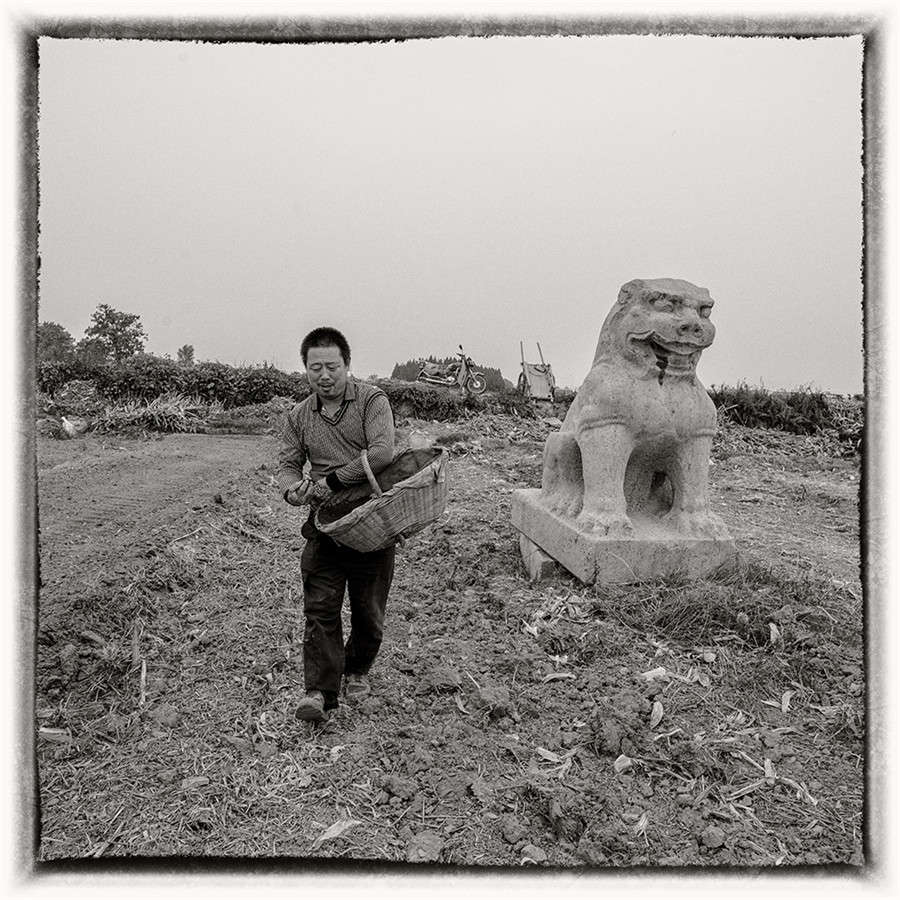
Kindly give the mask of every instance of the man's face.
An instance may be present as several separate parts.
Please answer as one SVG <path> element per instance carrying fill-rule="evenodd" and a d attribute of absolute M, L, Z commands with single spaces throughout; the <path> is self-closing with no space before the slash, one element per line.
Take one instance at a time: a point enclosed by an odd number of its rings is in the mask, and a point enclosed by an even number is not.
<path fill-rule="evenodd" d="M 323 401 L 330 400 L 339 400 L 343 395 L 347 383 L 348 373 L 348 367 L 344 362 L 339 347 L 332 345 L 321 347 L 309 347 L 307 354 L 306 366 L 308 379 L 312 389 Z"/>

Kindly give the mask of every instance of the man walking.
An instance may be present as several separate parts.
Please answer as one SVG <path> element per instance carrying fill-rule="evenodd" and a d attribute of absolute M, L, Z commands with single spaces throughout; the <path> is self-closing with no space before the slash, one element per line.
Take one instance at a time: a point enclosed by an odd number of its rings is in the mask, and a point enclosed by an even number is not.
<path fill-rule="evenodd" d="M 394 547 L 364 554 L 338 544 L 314 527 L 314 510 L 334 492 L 367 480 L 359 454 L 366 449 L 372 471 L 377 474 L 392 461 L 394 449 L 394 419 L 387 397 L 381 389 L 349 377 L 350 349 L 345 337 L 336 329 L 324 327 L 311 331 L 302 342 L 301 355 L 313 393 L 288 413 L 284 426 L 277 478 L 284 500 L 294 506 L 311 505 L 310 515 L 300 531 L 307 540 L 301 561 L 304 596 L 304 675 L 306 692 L 295 713 L 301 720 L 320 721 L 337 705 L 343 675 L 347 699 L 359 699 L 371 692 L 367 674 L 380 648 L 386 602 L 394 571 Z M 349 595 L 351 630 L 345 646 L 343 642 L 341 615 L 345 587 Z M 304 465 L 310 464 L 309 476 L 304 476 Z"/>

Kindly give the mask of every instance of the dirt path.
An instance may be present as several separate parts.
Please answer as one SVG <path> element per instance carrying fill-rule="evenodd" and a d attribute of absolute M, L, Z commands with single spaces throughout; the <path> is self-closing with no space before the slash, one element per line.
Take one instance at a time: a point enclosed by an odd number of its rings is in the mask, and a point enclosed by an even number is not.
<path fill-rule="evenodd" d="M 177 535 L 179 523 L 188 531 L 196 527 L 197 515 L 214 503 L 216 495 L 229 480 L 239 480 L 263 462 L 259 437 L 235 436 L 170 435 L 167 439 L 144 440 L 99 438 L 89 435 L 69 442 L 42 438 L 38 443 L 40 599 L 39 639 L 52 644 L 76 639 L 85 616 L 78 608 L 87 606 L 99 586 L 117 587 L 134 568 L 135 560 Z M 39 654 L 39 673 L 57 662 Z"/>
<path fill-rule="evenodd" d="M 40 439 L 38 461 L 41 556 L 45 563 L 54 553 L 77 554 L 80 549 L 90 555 L 109 552 L 178 519 L 209 501 L 226 480 L 263 462 L 259 437 L 249 436 L 171 435 L 164 439 L 143 441 L 103 439 L 88 436 L 69 442 Z"/>
<path fill-rule="evenodd" d="M 43 582 L 38 668 L 43 859 L 120 855 L 326 856 L 482 865 L 766 865 L 861 861 L 862 675 L 856 551 L 855 466 L 849 461 L 731 455 L 714 465 L 715 503 L 738 538 L 749 567 L 739 582 L 590 590 L 564 574 L 543 585 L 525 581 L 509 519 L 510 491 L 539 482 L 541 443 L 510 419 L 508 433 L 485 437 L 478 424 L 415 426 L 444 438 L 453 451 L 450 504 L 442 520 L 399 553 L 382 654 L 373 673 L 374 695 L 360 706 L 343 707 L 324 728 L 296 722 L 292 711 L 302 684 L 298 512 L 277 501 L 268 467 L 275 448 L 271 438 L 192 436 L 145 442 L 41 442 L 39 475 Z"/>

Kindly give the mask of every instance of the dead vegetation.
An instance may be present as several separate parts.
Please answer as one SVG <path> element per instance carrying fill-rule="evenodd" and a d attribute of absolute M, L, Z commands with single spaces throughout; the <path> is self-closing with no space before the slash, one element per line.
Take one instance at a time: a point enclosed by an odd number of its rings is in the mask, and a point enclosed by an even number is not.
<path fill-rule="evenodd" d="M 674 581 L 590 589 L 564 574 L 538 586 L 525 581 L 509 516 L 509 492 L 539 482 L 542 442 L 553 423 L 478 412 L 454 423 L 405 422 L 401 434 L 439 440 L 452 454 L 450 504 L 443 518 L 399 553 L 385 644 L 373 675 L 374 694 L 358 706 L 343 706 L 325 727 L 297 722 L 292 710 L 302 683 L 299 512 L 279 503 L 270 481 L 274 438 L 244 438 L 186 489 L 165 489 L 186 451 L 201 457 L 228 439 L 200 436 L 103 444 L 78 457 L 79 440 L 42 444 L 40 509 L 44 539 L 37 677 L 42 860 L 181 855 L 352 859 L 478 866 L 782 866 L 862 863 L 864 683 L 855 504 L 857 467 L 818 436 L 780 436 L 731 428 L 717 442 L 712 478 L 717 509 L 737 531 L 745 565 L 737 576 L 687 584 Z M 99 493 L 124 490 L 116 475 L 129 453 L 155 473 L 138 502 L 82 525 L 77 513 Z"/>

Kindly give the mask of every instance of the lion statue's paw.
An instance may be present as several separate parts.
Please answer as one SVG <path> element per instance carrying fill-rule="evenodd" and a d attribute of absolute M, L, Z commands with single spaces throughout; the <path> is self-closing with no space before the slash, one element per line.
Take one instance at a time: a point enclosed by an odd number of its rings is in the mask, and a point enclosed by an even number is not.
<path fill-rule="evenodd" d="M 726 540 L 731 539 L 727 529 L 720 517 L 710 512 L 689 512 L 673 510 L 663 517 L 664 524 L 681 535 L 695 539 L 718 540 Z"/>
<path fill-rule="evenodd" d="M 624 539 L 634 537 L 634 527 L 628 516 L 624 513 L 583 509 L 577 518 L 578 525 L 582 530 L 615 539 L 616 538 Z"/>

